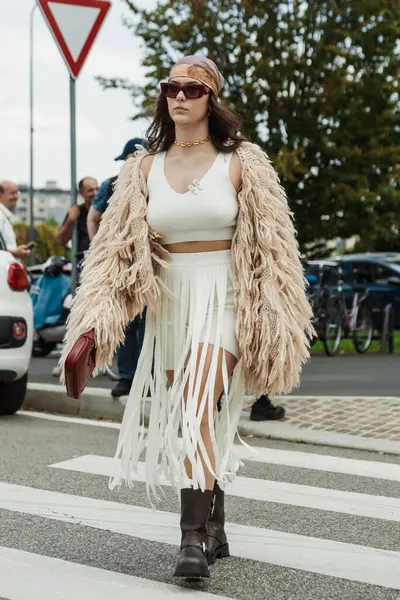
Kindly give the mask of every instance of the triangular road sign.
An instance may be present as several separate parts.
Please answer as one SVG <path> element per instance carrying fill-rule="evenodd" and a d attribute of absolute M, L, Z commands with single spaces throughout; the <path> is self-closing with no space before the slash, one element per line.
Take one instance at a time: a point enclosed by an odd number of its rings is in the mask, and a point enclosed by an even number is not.
<path fill-rule="evenodd" d="M 37 1 L 73 78 L 77 78 L 87 57 L 91 47 L 112 4 L 105 0 L 37 0 Z"/>

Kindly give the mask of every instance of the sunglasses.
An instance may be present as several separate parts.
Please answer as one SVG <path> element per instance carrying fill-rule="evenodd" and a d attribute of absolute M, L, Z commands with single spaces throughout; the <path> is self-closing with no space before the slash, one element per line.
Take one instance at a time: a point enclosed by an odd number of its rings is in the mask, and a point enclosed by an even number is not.
<path fill-rule="evenodd" d="M 184 84 L 182 86 L 176 83 L 168 82 L 164 82 L 160 84 L 161 90 L 162 95 L 168 98 L 176 98 L 181 90 L 184 94 L 186 99 L 189 100 L 201 98 L 203 96 L 209 94 L 209 90 L 204 86 L 200 84 L 192 83 Z"/>

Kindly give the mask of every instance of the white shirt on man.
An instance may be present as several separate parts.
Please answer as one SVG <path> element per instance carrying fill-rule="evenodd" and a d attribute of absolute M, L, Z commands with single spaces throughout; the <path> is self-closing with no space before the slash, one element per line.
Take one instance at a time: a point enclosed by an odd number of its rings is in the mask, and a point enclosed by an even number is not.
<path fill-rule="evenodd" d="M 15 222 L 15 218 L 13 214 L 4 204 L 0 203 L 0 232 L 3 238 L 7 248 L 7 250 L 14 250 L 17 248 L 17 244 L 16 235 L 14 231 L 12 223 Z"/>

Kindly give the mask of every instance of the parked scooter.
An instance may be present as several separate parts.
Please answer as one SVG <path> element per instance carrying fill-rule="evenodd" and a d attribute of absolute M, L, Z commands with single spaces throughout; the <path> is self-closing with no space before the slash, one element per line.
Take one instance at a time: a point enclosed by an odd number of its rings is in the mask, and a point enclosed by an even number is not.
<path fill-rule="evenodd" d="M 34 317 L 34 330 L 33 355 L 37 357 L 44 357 L 51 353 L 64 338 L 66 321 L 71 307 L 72 298 L 71 289 L 71 265 L 65 257 L 56 257 L 52 256 L 45 263 L 29 267 L 28 271 L 32 281 L 30 291 L 33 305 Z"/>

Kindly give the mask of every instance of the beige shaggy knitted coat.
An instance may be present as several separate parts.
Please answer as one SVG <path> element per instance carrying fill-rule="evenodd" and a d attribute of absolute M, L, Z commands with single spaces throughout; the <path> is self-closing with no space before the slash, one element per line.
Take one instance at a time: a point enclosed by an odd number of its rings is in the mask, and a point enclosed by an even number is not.
<path fill-rule="evenodd" d="M 239 209 L 236 229 L 232 242 L 233 269 L 235 285 L 236 332 L 244 368 L 246 388 L 258 396 L 265 393 L 273 397 L 277 393 L 288 392 L 298 385 L 302 365 L 309 357 L 309 339 L 313 332 L 310 307 L 305 294 L 305 284 L 294 227 L 286 196 L 276 173 L 267 156 L 258 146 L 246 143 L 237 150 L 242 166 L 242 185 L 237 197 Z M 94 328 L 96 344 L 96 373 L 110 363 L 117 348 L 124 340 L 124 330 L 128 323 L 147 306 L 153 312 L 159 294 L 169 293 L 163 287 L 158 275 L 160 263 L 167 266 L 165 259 L 167 254 L 160 244 L 160 236 L 147 225 L 146 218 L 148 193 L 145 179 L 140 167 L 146 152 L 139 152 L 123 166 L 113 194 L 84 264 L 81 282 L 74 300 L 68 323 L 61 364 L 81 334 Z"/>

